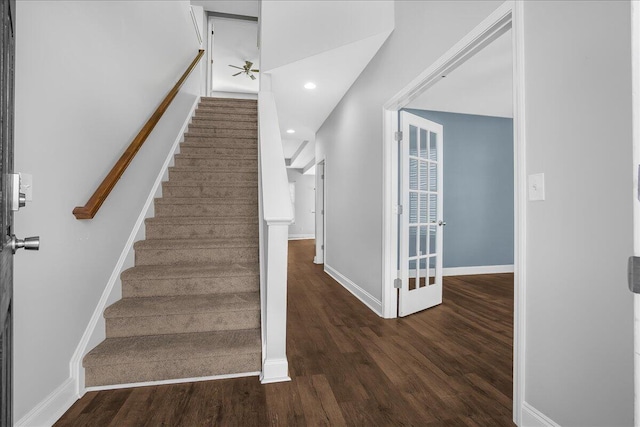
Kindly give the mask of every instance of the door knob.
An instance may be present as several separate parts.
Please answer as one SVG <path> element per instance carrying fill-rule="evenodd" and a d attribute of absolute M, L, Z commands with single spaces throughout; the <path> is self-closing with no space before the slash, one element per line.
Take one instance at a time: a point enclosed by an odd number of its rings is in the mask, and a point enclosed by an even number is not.
<path fill-rule="evenodd" d="M 14 254 L 18 249 L 23 248 L 26 250 L 39 250 L 40 241 L 39 236 L 29 237 L 25 238 L 24 240 L 18 239 L 12 234 L 11 241 L 11 247 Z"/>
<path fill-rule="evenodd" d="M 441 220 L 438 222 L 439 227 L 440 226 L 446 226 L 446 222 Z"/>

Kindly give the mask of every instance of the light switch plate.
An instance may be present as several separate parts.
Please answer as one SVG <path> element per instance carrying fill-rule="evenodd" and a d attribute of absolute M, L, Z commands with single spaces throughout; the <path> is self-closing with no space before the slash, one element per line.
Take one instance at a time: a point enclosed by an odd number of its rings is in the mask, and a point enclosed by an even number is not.
<path fill-rule="evenodd" d="M 544 173 L 539 173 L 537 174 L 533 174 L 528 176 L 528 197 L 529 201 L 541 201 L 545 200 L 545 192 Z"/>

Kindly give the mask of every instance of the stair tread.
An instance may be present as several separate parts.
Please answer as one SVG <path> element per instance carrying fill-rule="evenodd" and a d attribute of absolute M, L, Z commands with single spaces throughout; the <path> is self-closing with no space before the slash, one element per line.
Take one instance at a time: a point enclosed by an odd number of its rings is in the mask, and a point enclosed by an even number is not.
<path fill-rule="evenodd" d="M 254 311 L 260 309 L 260 299 L 259 292 L 246 292 L 242 293 L 226 293 L 195 295 L 164 296 L 123 298 L 105 309 L 104 314 L 105 318 L 142 317 L 172 315 L 179 315 L 215 312 Z"/>
<path fill-rule="evenodd" d="M 257 201 L 252 198 L 237 198 L 215 197 L 203 197 L 199 198 L 183 197 L 181 198 L 161 198 L 155 199 L 156 205 L 199 205 L 197 206 L 206 205 L 222 205 L 220 204 L 229 205 L 257 205 Z"/>
<path fill-rule="evenodd" d="M 257 236 L 254 238 L 206 238 L 168 239 L 148 239 L 134 243 L 134 249 L 188 249 L 211 248 L 234 248 L 258 247 L 258 241 Z"/>
<path fill-rule="evenodd" d="M 181 180 L 179 181 L 167 181 L 163 182 L 163 186 L 179 187 L 190 186 L 207 186 L 230 187 L 244 187 L 257 188 L 257 181 L 239 181 L 219 182 L 211 181 L 203 182 L 205 181 L 187 180 Z"/>
<path fill-rule="evenodd" d="M 145 265 L 132 267 L 124 271 L 121 276 L 123 280 L 150 279 L 164 279 L 193 277 L 226 277 L 249 276 L 255 276 L 259 274 L 259 263 L 243 263 L 217 264 L 205 263 L 193 264 L 183 263 L 185 264 L 165 265 Z"/>
<path fill-rule="evenodd" d="M 234 224 L 258 224 L 258 217 L 254 215 L 252 216 L 204 216 L 182 217 L 154 217 L 144 220 L 148 224 L 166 224 L 187 225 Z"/>
<path fill-rule="evenodd" d="M 126 337 L 116 338 L 108 338 L 88 353 L 83 360 L 83 367 L 89 367 L 107 365 L 153 362 L 159 361 L 186 360 L 219 356 L 229 356 L 261 352 L 261 338 L 259 329 L 248 329 L 246 330 L 238 330 L 207 332 Z"/>
<path fill-rule="evenodd" d="M 250 174 L 256 174 L 259 172 L 254 168 L 246 168 L 247 170 L 238 170 L 243 168 L 238 167 L 228 168 L 211 167 L 193 166 L 173 166 L 169 167 L 169 171 L 184 172 L 200 172 L 205 171 L 209 173 L 213 173 L 217 172 L 227 174 L 239 174 L 243 175 Z"/>

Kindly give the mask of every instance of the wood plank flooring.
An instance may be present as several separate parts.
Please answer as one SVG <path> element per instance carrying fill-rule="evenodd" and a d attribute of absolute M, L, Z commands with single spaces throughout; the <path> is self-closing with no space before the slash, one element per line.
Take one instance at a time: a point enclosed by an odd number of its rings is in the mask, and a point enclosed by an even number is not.
<path fill-rule="evenodd" d="M 443 304 L 405 318 L 388 320 L 381 319 L 323 272 L 323 267 L 312 263 L 314 248 L 312 240 L 290 241 L 289 263 L 288 352 L 292 382 L 262 385 L 256 377 L 87 393 L 64 414 L 55 426 L 504 426 L 511 426 L 512 388 L 513 274 L 445 277 Z"/>

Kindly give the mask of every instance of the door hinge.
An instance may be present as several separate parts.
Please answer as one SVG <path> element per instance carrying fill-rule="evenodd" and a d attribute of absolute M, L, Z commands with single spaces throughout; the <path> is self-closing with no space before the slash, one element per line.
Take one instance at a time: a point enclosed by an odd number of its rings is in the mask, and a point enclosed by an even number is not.
<path fill-rule="evenodd" d="M 324 244 L 322 244 L 321 247 L 322 250 L 324 250 Z"/>
<path fill-rule="evenodd" d="M 402 280 L 400 278 L 396 278 L 395 280 L 394 278 L 394 288 L 399 289 L 400 289 L 402 284 Z"/>
<path fill-rule="evenodd" d="M 321 176 L 321 179 L 324 179 L 325 177 L 323 173 Z"/>
<path fill-rule="evenodd" d="M 324 215 L 324 210 L 321 210 L 321 215 Z"/>
<path fill-rule="evenodd" d="M 394 137 L 395 141 L 399 141 L 398 142 L 402 141 L 403 137 L 403 133 L 402 131 L 398 131 L 394 133 Z"/>
<path fill-rule="evenodd" d="M 394 211 L 395 209 L 395 214 L 400 215 L 403 213 L 403 206 L 401 205 L 396 205 Z"/>

